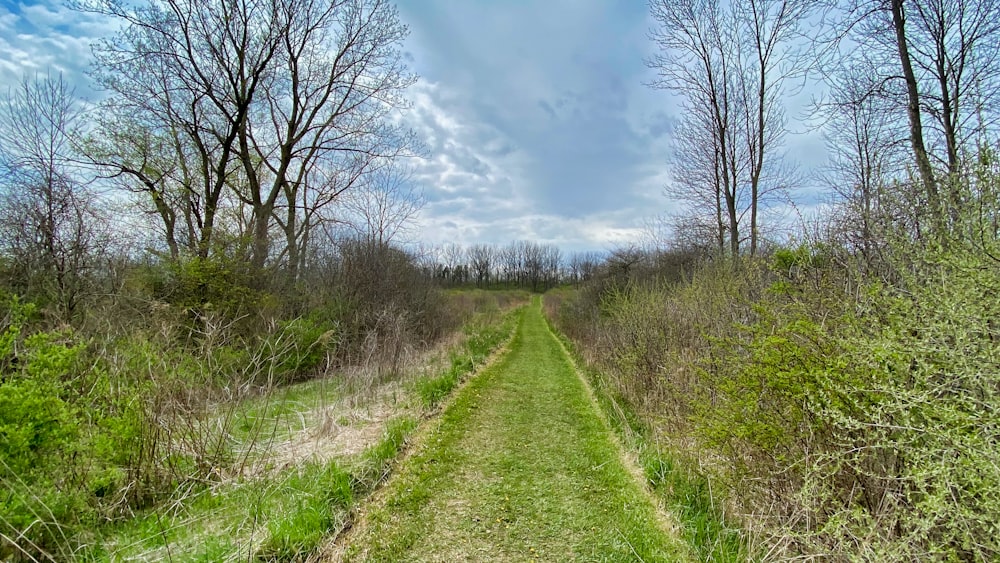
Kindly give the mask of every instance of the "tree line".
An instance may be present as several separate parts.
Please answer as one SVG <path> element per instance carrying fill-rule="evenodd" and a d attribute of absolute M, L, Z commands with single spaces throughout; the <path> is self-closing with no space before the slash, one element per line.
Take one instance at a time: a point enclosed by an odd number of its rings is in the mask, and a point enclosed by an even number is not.
<path fill-rule="evenodd" d="M 515 288 L 538 292 L 544 291 L 562 284 L 578 284 L 591 278 L 605 258 L 605 253 L 594 251 L 573 252 L 567 255 L 556 245 L 520 240 L 503 245 L 477 244 L 466 246 L 454 243 L 425 248 L 418 252 L 418 260 L 424 273 L 446 287 Z"/>

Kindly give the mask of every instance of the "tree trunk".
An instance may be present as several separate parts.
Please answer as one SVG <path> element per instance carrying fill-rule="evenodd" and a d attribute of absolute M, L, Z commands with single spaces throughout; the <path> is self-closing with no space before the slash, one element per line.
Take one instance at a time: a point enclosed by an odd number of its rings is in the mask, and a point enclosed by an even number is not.
<path fill-rule="evenodd" d="M 725 250 L 725 239 L 726 225 L 723 218 L 722 185 L 721 160 L 719 147 L 716 144 L 715 148 L 713 177 L 714 181 L 715 215 L 717 229 L 716 237 L 717 249 L 720 256 L 724 254 Z"/>
<path fill-rule="evenodd" d="M 252 270 L 255 276 L 262 273 L 266 264 L 270 249 L 269 229 L 271 216 L 273 212 L 273 203 L 269 201 L 255 203 L 253 211 L 253 236 L 251 262 Z"/>
<path fill-rule="evenodd" d="M 906 38 L 905 27 L 904 0 L 891 0 L 892 17 L 898 51 L 907 92 L 907 112 L 910 128 L 910 140 L 919 176 L 925 191 L 931 215 L 931 221 L 936 236 L 941 236 L 944 231 L 944 222 L 938 188 L 923 137 L 918 86 L 913 69 Z"/>
<path fill-rule="evenodd" d="M 767 85 L 766 78 L 767 62 L 760 56 L 758 70 L 760 74 L 756 100 L 757 124 L 755 152 L 751 153 L 754 158 L 751 167 L 750 238 L 750 256 L 756 255 L 758 244 L 758 211 L 760 188 L 760 180 L 764 164 L 765 136 L 766 92 Z M 761 42 L 758 38 L 758 50 Z"/>
<path fill-rule="evenodd" d="M 287 203 L 286 216 L 284 227 L 285 241 L 287 248 L 287 282 L 290 286 L 296 282 L 299 274 L 300 258 L 300 250 L 298 232 L 298 225 L 296 209 L 297 197 L 296 189 L 285 188 L 285 195 Z"/>

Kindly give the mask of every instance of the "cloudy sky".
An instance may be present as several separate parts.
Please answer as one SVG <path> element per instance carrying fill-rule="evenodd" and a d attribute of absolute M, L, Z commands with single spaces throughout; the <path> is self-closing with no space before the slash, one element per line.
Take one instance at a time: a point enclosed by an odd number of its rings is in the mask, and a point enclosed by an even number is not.
<path fill-rule="evenodd" d="M 415 175 L 427 200 L 413 237 L 427 243 L 505 243 L 518 238 L 560 245 L 565 250 L 604 250 L 637 238 L 648 219 L 674 209 L 662 190 L 669 180 L 667 168 L 671 122 L 680 115 L 676 98 L 643 85 L 653 77 L 642 61 L 654 49 L 646 34 L 652 24 L 645 1 L 592 0 L 398 0 L 399 15 L 412 31 L 405 47 L 412 68 L 421 78 L 409 94 L 413 105 L 405 117 L 428 145 L 428 159 L 417 163 Z M 13 84 L 26 72 L 62 71 L 84 96 L 97 96 L 86 87 L 90 42 L 109 31 L 107 21 L 68 10 L 61 0 L 15 2 L 0 0 L 0 84 Z M 808 166 L 818 161 L 821 147 L 815 134 L 788 137 L 790 156 Z"/>

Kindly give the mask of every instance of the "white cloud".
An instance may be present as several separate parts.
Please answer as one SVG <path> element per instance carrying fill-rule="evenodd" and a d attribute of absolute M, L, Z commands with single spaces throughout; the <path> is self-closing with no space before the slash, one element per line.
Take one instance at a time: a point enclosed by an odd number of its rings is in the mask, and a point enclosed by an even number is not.
<path fill-rule="evenodd" d="M 412 108 L 404 117 L 404 122 L 415 130 L 428 146 L 429 157 L 416 163 L 415 179 L 424 186 L 426 197 L 432 202 L 472 197 L 524 203 L 518 194 L 516 186 L 525 182 L 522 174 L 524 155 L 508 137 L 491 125 L 479 121 L 462 100 L 440 84 L 424 81 L 416 85 L 410 93 Z"/>
<path fill-rule="evenodd" d="M 62 73 L 64 78 L 77 89 L 77 94 L 92 99 L 95 95 L 85 74 L 91 60 L 90 44 L 98 38 L 114 31 L 116 25 L 104 17 L 75 11 L 58 0 L 44 0 L 36 3 L 6 4 L 0 8 L 0 82 L 7 84 L 17 83 L 26 75 L 51 73 Z"/>
<path fill-rule="evenodd" d="M 419 241 L 440 245 L 457 242 L 464 245 L 476 243 L 504 244 L 512 240 L 526 239 L 555 244 L 566 250 L 588 250 L 609 248 L 638 238 L 642 218 L 639 214 L 620 210 L 568 217 L 557 213 L 545 212 L 538 199 L 542 194 L 536 188 L 538 180 L 531 173 L 537 163 L 528 152 L 495 126 L 482 120 L 473 108 L 454 91 L 441 83 L 425 81 L 417 85 L 410 94 L 413 107 L 403 120 L 426 140 L 431 155 L 416 164 L 414 177 L 423 187 L 427 203 L 419 215 Z"/>
<path fill-rule="evenodd" d="M 413 106 L 399 117 L 426 142 L 428 157 L 414 163 L 414 180 L 421 185 L 427 202 L 416 238 L 429 242 L 504 243 L 515 238 L 557 243 L 565 249 L 602 249 L 639 238 L 642 223 L 675 207 L 662 193 L 668 181 L 669 139 L 680 108 L 677 97 L 644 86 L 653 75 L 641 62 L 654 48 L 644 35 L 651 24 L 645 4 L 559 0 L 548 2 L 495 2 L 491 0 L 399 0 L 402 17 L 414 32 L 405 46 L 415 71 L 425 77 L 407 93 Z M 71 11 L 61 0 L 42 0 L 38 2 L 0 5 L 0 81 L 11 85 L 27 72 L 61 71 L 80 94 L 93 98 L 85 73 L 91 58 L 89 44 L 113 32 L 115 23 L 98 16 Z M 792 156 L 809 166 L 818 153 L 816 138 L 790 139 Z"/>

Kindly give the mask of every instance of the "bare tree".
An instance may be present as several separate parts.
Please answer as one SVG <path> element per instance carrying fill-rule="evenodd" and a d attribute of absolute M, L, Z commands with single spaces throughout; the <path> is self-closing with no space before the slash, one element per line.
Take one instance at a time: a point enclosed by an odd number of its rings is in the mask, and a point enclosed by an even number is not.
<path fill-rule="evenodd" d="M 445 278 L 451 283 L 458 285 L 465 282 L 465 268 L 466 253 L 463 247 L 457 243 L 445 243 L 440 249 L 440 260 L 444 266 L 443 273 Z"/>
<path fill-rule="evenodd" d="M 782 99 L 787 81 L 803 72 L 805 61 L 791 45 L 800 36 L 799 27 L 815 4 L 810 0 L 747 0 L 733 4 L 737 21 L 742 24 L 740 44 L 750 43 L 749 56 L 745 50 L 740 50 L 740 93 L 743 99 L 745 125 L 744 136 L 747 149 L 750 190 L 750 254 L 756 254 L 759 242 L 758 220 L 761 202 L 768 191 L 782 189 L 782 171 L 770 162 L 775 159 L 775 148 L 780 147 L 786 132 L 785 116 L 782 110 Z"/>
<path fill-rule="evenodd" d="M 1000 79 L 1000 0 L 949 0 L 913 1 L 895 0 L 890 3 L 900 61 L 906 85 L 911 134 L 915 155 L 920 152 L 919 135 L 913 130 L 927 114 L 930 132 L 928 159 L 936 160 L 935 167 L 943 170 L 949 207 L 956 210 L 962 203 L 957 177 L 963 166 L 961 152 L 995 121 Z M 924 156 L 917 156 L 919 168 L 924 176 Z M 919 110 L 913 113 L 914 102 Z"/>
<path fill-rule="evenodd" d="M 241 135 L 246 129 L 253 103 L 273 71 L 283 21 L 280 3 L 266 0 L 242 0 L 236 4 L 193 0 L 168 0 L 137 6 L 116 0 L 81 0 L 77 7 L 109 16 L 122 23 L 119 33 L 94 45 L 96 79 L 99 84 L 114 94 L 108 109 L 141 121 L 143 127 L 164 138 L 175 140 L 177 154 L 185 154 L 176 163 L 187 168 L 178 176 L 195 207 L 191 215 L 198 231 L 197 256 L 207 257 L 211 249 L 220 202 L 238 164 Z M 150 178 L 145 170 L 128 165 L 125 158 L 111 159 L 106 164 L 132 176 L 143 186 L 155 185 L 158 178 Z"/>
<path fill-rule="evenodd" d="M 519 268 L 518 277 L 519 283 L 522 287 L 526 287 L 534 291 L 538 290 L 543 279 L 544 270 L 543 255 L 543 250 L 540 244 L 531 241 L 523 240 L 513 242 L 514 247 L 517 252 Z"/>
<path fill-rule="evenodd" d="M 22 292 L 54 300 L 67 319 L 73 316 L 86 289 L 87 276 L 106 241 L 101 239 L 101 222 L 94 197 L 82 176 L 74 140 L 80 137 L 82 113 L 72 89 L 60 76 L 25 78 L 0 101 L 0 165 L 3 173 L 0 194 L 0 249 L 9 259 L 14 275 L 12 286 Z"/>
<path fill-rule="evenodd" d="M 493 247 L 483 244 L 477 244 L 468 248 L 467 253 L 467 260 L 471 268 L 478 287 L 482 287 L 487 286 L 491 283 L 495 257 L 496 253 Z"/>
<path fill-rule="evenodd" d="M 557 284 L 562 263 L 561 251 L 555 245 L 541 244 L 531 241 L 522 240 L 513 242 L 511 246 L 516 253 L 519 270 L 517 277 L 520 285 L 533 291 L 542 291 Z"/>
<path fill-rule="evenodd" d="M 674 213 L 673 224 L 674 236 L 689 236 L 684 231 L 690 228 L 696 229 L 696 239 L 713 241 L 716 252 L 721 255 L 725 252 L 727 232 L 730 228 L 723 194 L 728 192 L 729 179 L 722 157 L 723 143 L 716 142 L 716 131 L 710 109 L 706 104 L 685 104 L 689 109 L 675 128 L 671 141 L 672 153 L 670 162 L 672 178 L 665 190 L 667 196 L 681 204 L 681 209 Z"/>
<path fill-rule="evenodd" d="M 1000 3 L 996 0 L 855 0 L 845 4 L 831 3 L 832 23 L 828 32 L 821 37 L 822 62 L 837 69 L 843 66 L 839 60 L 848 59 L 848 67 L 866 73 L 868 86 L 856 92 L 859 101 L 873 99 L 885 109 L 887 115 L 899 115 L 904 124 L 898 137 L 907 142 L 922 191 L 923 211 L 932 229 L 941 236 L 962 203 L 962 187 L 958 177 L 966 154 L 975 153 L 977 143 L 995 129 L 1000 91 L 1000 22 Z"/>
<path fill-rule="evenodd" d="M 885 195 L 891 183 L 906 180 L 900 173 L 905 170 L 905 147 L 896 134 L 898 120 L 880 99 L 868 94 L 871 86 L 871 74 L 856 66 L 848 66 L 831 76 L 828 82 L 831 89 L 830 101 L 824 108 L 830 116 L 823 136 L 831 161 L 817 172 L 818 178 L 835 194 L 842 211 L 841 232 L 848 246 L 857 251 L 868 261 L 873 258 L 878 246 L 877 226 L 890 210 L 886 208 Z"/>
<path fill-rule="evenodd" d="M 547 244 L 542 246 L 541 250 L 542 276 L 543 289 L 548 289 L 558 285 L 561 277 L 563 259 L 561 250 L 555 245 Z"/>
<path fill-rule="evenodd" d="M 323 219 L 322 210 L 360 182 L 368 171 L 399 155 L 412 153 L 414 136 L 388 119 L 390 111 L 405 106 L 401 92 L 416 79 L 407 71 L 399 47 L 407 32 L 393 7 L 384 0 L 344 0 L 333 2 L 306 0 L 242 0 L 238 2 L 167 0 L 138 6 L 116 0 L 81 0 L 78 7 L 115 17 L 123 24 L 119 33 L 95 46 L 97 80 L 116 95 L 107 103 L 107 138 L 115 137 L 111 129 L 127 120 L 134 142 L 110 145 L 100 160 L 112 173 L 132 177 L 132 190 L 149 196 L 161 220 L 172 257 L 179 255 L 178 223 L 198 232 L 197 255 L 207 258 L 227 192 L 237 195 L 236 205 L 250 207 L 249 216 L 237 211 L 238 224 L 247 227 L 249 264 L 259 274 L 268 263 L 285 264 L 291 280 L 304 262 L 312 229 Z M 169 152 L 174 166 L 159 165 L 153 160 Z M 284 247 L 273 253 L 272 240 L 283 233 Z"/>
<path fill-rule="evenodd" d="M 505 284 L 509 287 L 519 283 L 518 277 L 520 270 L 520 257 L 518 252 L 516 243 L 511 243 L 499 248 L 496 254 L 500 270 Z"/>
<path fill-rule="evenodd" d="M 424 266 L 445 284 L 460 285 L 475 281 L 477 286 L 502 285 L 538 291 L 543 291 L 559 284 L 565 277 L 564 267 L 569 266 L 584 280 L 591 275 L 601 257 L 591 254 L 581 255 L 582 262 L 564 264 L 562 251 L 554 245 L 521 240 L 502 246 L 478 244 L 465 248 L 455 243 L 448 243 L 438 248 L 431 264 Z"/>
<path fill-rule="evenodd" d="M 421 190 L 413 182 L 412 175 L 409 169 L 388 164 L 369 173 L 357 188 L 343 194 L 339 209 L 341 216 L 337 220 L 343 222 L 357 237 L 384 244 L 399 242 L 399 237 L 405 237 L 424 202 Z"/>
<path fill-rule="evenodd" d="M 353 187 L 368 169 L 399 155 L 408 154 L 413 144 L 413 135 L 385 119 L 389 111 L 406 105 L 401 92 L 416 80 L 406 69 L 399 46 L 407 33 L 394 7 L 385 0 L 351 0 L 324 3 L 311 0 L 282 0 L 279 4 L 278 48 L 273 61 L 274 69 L 262 84 L 262 91 L 239 133 L 240 160 L 249 181 L 241 194 L 254 210 L 253 267 L 261 269 L 270 255 L 268 230 L 280 196 L 285 196 L 285 212 L 281 225 L 286 237 L 291 279 L 299 262 L 295 240 L 300 234 L 298 212 L 301 199 L 311 198 L 310 211 L 336 200 L 336 196 Z M 332 160 L 326 167 L 339 171 L 322 182 L 311 181 L 310 174 L 318 164 Z M 314 189 L 315 195 L 303 193 Z"/>
<path fill-rule="evenodd" d="M 689 202 L 701 206 L 713 206 L 696 215 L 717 215 L 719 232 L 728 232 L 730 254 L 737 256 L 745 236 L 751 256 L 758 250 L 760 211 L 767 195 L 785 188 L 783 171 L 775 167 L 786 126 L 781 104 L 788 80 L 802 71 L 802 61 L 793 48 L 800 24 L 814 5 L 810 0 L 761 0 L 724 4 L 708 0 L 653 1 L 650 11 L 658 26 L 649 35 L 661 51 L 646 61 L 660 75 L 650 86 L 671 90 L 685 97 L 688 119 L 679 130 L 677 182 L 674 193 L 690 190 Z M 744 224 L 750 233 L 741 233 Z"/>
<path fill-rule="evenodd" d="M 649 36 L 661 51 L 646 61 L 647 65 L 658 72 L 658 78 L 650 86 L 671 90 L 685 97 L 685 110 L 701 118 L 692 122 L 690 127 L 679 132 L 692 135 L 687 145 L 708 152 L 701 159 L 712 164 L 714 169 L 706 175 L 716 183 L 710 189 L 726 217 L 729 236 L 729 249 L 732 255 L 738 255 L 740 243 L 739 180 L 744 161 L 739 151 L 736 129 L 740 122 L 736 117 L 739 112 L 735 76 L 738 71 L 734 55 L 734 26 L 728 13 L 723 12 L 718 3 L 707 0 L 684 0 L 677 2 L 662 1 L 651 2 L 652 15 L 658 26 Z"/>
<path fill-rule="evenodd" d="M 568 262 L 568 266 L 570 274 L 570 281 L 577 284 L 591 280 L 598 268 L 604 262 L 604 258 L 600 253 L 591 251 L 585 252 L 576 252 L 571 254 Z"/>

